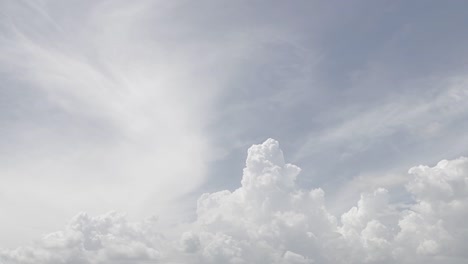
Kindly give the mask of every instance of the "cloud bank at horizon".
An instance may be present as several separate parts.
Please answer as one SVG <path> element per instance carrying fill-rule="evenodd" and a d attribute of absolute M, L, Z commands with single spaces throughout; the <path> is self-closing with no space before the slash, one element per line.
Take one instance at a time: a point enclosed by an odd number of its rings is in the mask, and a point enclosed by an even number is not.
<path fill-rule="evenodd" d="M 405 186 L 408 193 L 413 198 L 410 204 L 402 205 L 389 203 L 392 193 L 382 187 L 363 193 L 356 205 L 340 216 L 333 215 L 326 208 L 324 191 L 320 188 L 305 190 L 296 186 L 296 179 L 300 172 L 300 167 L 286 163 L 278 142 L 270 138 L 262 144 L 252 146 L 249 150 L 240 187 L 232 192 L 227 190 L 203 194 L 197 201 L 197 219 L 172 236 L 157 227 L 156 220 L 151 218 L 138 222 L 128 221 L 124 215 L 115 212 L 93 217 L 83 212 L 73 218 L 64 230 L 48 234 L 31 246 L 22 247 L 12 250 L 2 250 L 0 254 L 0 264 L 46 264 L 77 263 L 90 264 L 123 263 L 274 263 L 282 264 L 291 263 L 466 263 L 468 256 L 463 247 L 468 240 L 468 229 L 465 221 L 468 216 L 468 158 L 440 161 L 435 167 L 417 166 L 409 170 L 410 178 Z"/>

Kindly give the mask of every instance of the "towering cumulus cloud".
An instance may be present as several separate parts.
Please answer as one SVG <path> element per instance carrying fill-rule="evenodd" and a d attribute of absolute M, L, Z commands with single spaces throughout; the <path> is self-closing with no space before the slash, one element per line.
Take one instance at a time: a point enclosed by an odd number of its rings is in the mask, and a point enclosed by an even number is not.
<path fill-rule="evenodd" d="M 63 231 L 51 233 L 32 246 L 2 251 L 1 256 L 2 264 L 16 263 L 20 264 L 103 263 L 274 263 L 280 264 L 311 263 L 466 263 L 468 256 L 464 247 L 468 241 L 468 158 L 462 158 L 450 161 L 443 160 L 434 167 L 420 166 L 409 169 L 409 181 L 405 186 L 411 198 L 405 207 L 390 203 L 391 193 L 382 187 L 362 194 L 355 207 L 338 217 L 327 211 L 324 201 L 325 195 L 323 189 L 302 190 L 295 183 L 300 170 L 297 166 L 286 163 L 277 141 L 269 139 L 262 144 L 252 146 L 249 151 L 240 187 L 232 192 L 227 190 L 203 195 L 199 198 L 197 206 L 197 217 L 176 240 L 164 236 L 163 230 L 156 230 L 154 220 L 150 219 L 135 223 L 129 222 L 124 216 L 114 213 L 93 217 L 83 214 L 76 216 Z"/>

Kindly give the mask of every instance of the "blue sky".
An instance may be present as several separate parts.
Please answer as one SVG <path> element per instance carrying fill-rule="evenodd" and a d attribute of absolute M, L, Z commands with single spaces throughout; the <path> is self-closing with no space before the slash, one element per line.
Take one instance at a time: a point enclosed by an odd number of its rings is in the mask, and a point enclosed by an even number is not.
<path fill-rule="evenodd" d="M 468 3 L 464 1 L 153 1 L 2 0 L 0 4 L 0 212 L 0 247 L 15 248 L 61 228 L 80 211 L 98 216 L 112 210 L 126 212 L 132 221 L 156 214 L 162 226 L 173 226 L 197 220 L 197 199 L 204 193 L 240 189 L 248 148 L 271 138 L 279 141 L 286 160 L 303 169 L 295 181 L 298 189 L 320 188 L 327 194 L 325 204 L 332 215 L 343 215 L 362 198 L 361 193 L 372 193 L 379 188 L 386 188 L 394 207 L 408 207 L 420 193 L 412 187 L 408 169 L 421 164 L 434 166 L 442 159 L 453 160 L 468 155 L 468 103 L 468 65 Z M 349 230 L 338 219 L 343 236 Z M 421 242 L 424 247 L 435 248 L 434 244 Z"/>

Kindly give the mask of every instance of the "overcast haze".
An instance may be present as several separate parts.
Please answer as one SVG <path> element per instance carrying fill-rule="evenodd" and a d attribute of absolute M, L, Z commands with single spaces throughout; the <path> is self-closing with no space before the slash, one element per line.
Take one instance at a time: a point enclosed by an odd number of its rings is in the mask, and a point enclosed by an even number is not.
<path fill-rule="evenodd" d="M 71 0 L 0 0 L 0 264 L 217 263 L 467 263 L 468 223 L 468 127 L 468 1 L 175 1 Z"/>

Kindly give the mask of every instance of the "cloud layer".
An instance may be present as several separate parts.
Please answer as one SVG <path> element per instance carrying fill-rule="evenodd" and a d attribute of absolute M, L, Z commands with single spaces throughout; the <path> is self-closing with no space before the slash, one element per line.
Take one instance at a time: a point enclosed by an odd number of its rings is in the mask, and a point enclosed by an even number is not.
<path fill-rule="evenodd" d="M 466 12 L 468 2 L 421 2 L 388 1 L 384 3 L 354 0 L 343 5 L 342 1 L 257 1 L 117 0 L 1 0 L 0 6 L 0 173 L 0 216 L 0 247 L 16 247 L 49 230 L 55 230 L 80 210 L 96 215 L 111 209 L 139 218 L 154 214 L 160 215 L 160 223 L 193 217 L 196 197 L 201 193 L 236 188 L 245 149 L 268 136 L 279 139 L 292 160 L 302 168 L 305 176 L 296 181 L 297 189 L 309 189 L 316 185 L 326 191 L 327 211 L 337 218 L 337 227 L 342 225 L 340 215 L 352 207 L 360 192 L 370 192 L 379 187 L 391 188 L 401 185 L 405 178 L 392 176 L 416 164 L 434 164 L 440 159 L 467 156 L 468 100 Z"/>
<path fill-rule="evenodd" d="M 468 227 L 465 220 L 468 216 L 468 158 L 440 161 L 435 167 L 419 166 L 409 169 L 409 179 L 405 187 L 412 200 L 407 204 L 394 204 L 390 202 L 391 192 L 381 187 L 362 194 L 356 205 L 340 216 L 334 216 L 326 208 L 324 191 L 320 188 L 309 190 L 300 189 L 296 184 L 296 179 L 300 172 L 300 167 L 286 163 L 278 142 L 269 138 L 262 144 L 249 148 L 240 188 L 233 191 L 223 191 L 203 194 L 197 201 L 197 220 L 176 230 L 183 230 L 177 235 L 158 228 L 157 221 L 152 218 L 137 222 L 130 221 L 123 215 L 111 213 L 95 217 L 82 213 L 73 218 L 64 230 L 47 235 L 33 245 L 10 250 L 1 250 L 1 264 L 42 264 L 81 263 L 85 264 L 124 263 L 276 263 L 280 264 L 307 263 L 466 263 L 468 256 L 463 249 L 468 239 Z"/>

